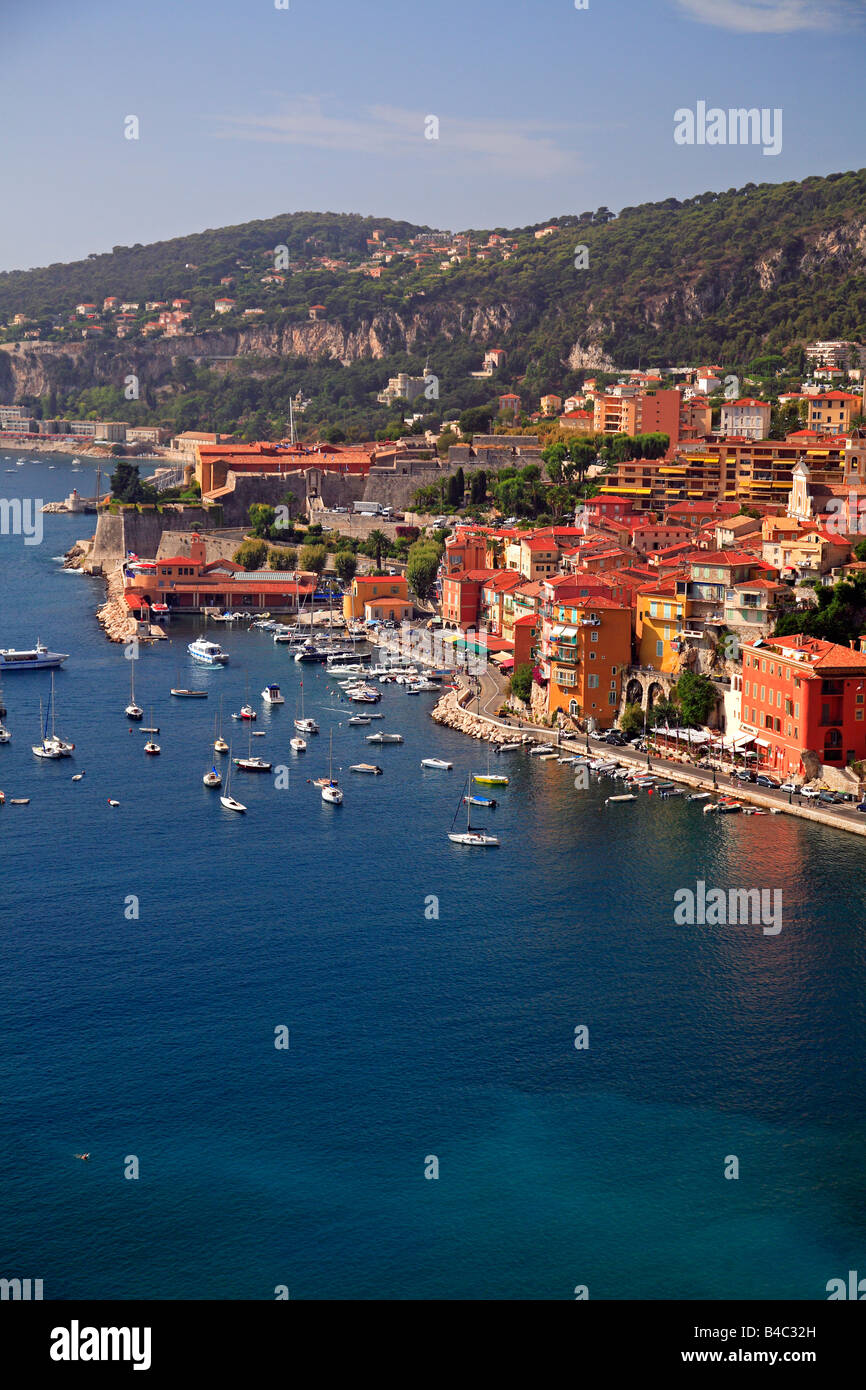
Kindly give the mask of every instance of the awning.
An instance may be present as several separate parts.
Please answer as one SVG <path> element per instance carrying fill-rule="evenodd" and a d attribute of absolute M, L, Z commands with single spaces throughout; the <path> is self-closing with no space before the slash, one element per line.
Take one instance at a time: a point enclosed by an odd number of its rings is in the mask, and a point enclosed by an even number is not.
<path fill-rule="evenodd" d="M 767 741 L 757 737 L 753 740 L 757 745 L 763 748 L 769 748 L 771 744 Z"/>
<path fill-rule="evenodd" d="M 501 670 L 514 668 L 514 658 L 510 656 L 507 656 L 499 659 L 498 664 Z"/>

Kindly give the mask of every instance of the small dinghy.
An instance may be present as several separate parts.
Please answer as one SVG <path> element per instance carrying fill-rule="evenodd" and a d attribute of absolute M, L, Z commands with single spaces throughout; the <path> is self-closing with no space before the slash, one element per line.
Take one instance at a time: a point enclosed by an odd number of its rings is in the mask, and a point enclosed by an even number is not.
<path fill-rule="evenodd" d="M 362 763 L 363 764 L 351 765 L 348 770 L 355 773 L 362 773 L 374 775 L 382 775 L 383 769 L 377 765 Z"/>

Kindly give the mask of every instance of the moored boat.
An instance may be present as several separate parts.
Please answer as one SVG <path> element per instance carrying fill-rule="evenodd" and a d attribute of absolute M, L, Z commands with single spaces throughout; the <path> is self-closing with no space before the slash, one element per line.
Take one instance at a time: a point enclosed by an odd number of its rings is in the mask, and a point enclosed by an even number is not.
<path fill-rule="evenodd" d="M 425 768 L 441 770 L 451 770 L 454 764 L 449 761 L 432 757 L 421 760 L 421 767 Z"/>
<path fill-rule="evenodd" d="M 223 665 L 229 662 L 228 655 L 219 645 L 204 638 L 200 638 L 187 645 L 187 650 L 194 659 L 204 664 L 211 665 Z"/>
<path fill-rule="evenodd" d="M 364 773 L 374 775 L 382 775 L 383 769 L 377 765 L 362 763 L 361 764 L 351 765 L 348 770 L 357 773 Z"/>

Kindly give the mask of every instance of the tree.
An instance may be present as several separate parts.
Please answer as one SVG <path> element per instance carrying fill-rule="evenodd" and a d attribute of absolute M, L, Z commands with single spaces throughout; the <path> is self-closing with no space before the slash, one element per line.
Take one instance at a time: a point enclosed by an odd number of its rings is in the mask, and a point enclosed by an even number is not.
<path fill-rule="evenodd" d="M 471 474 L 470 483 L 470 502 L 474 505 L 481 505 L 485 502 L 487 493 L 487 482 L 486 471 L 483 469 L 477 469 Z"/>
<path fill-rule="evenodd" d="M 274 547 L 270 549 L 268 560 L 269 566 L 272 570 L 287 571 L 296 570 L 298 566 L 298 551 L 294 548 L 284 548 Z"/>
<path fill-rule="evenodd" d="M 645 722 L 643 709 L 639 703 L 627 703 L 620 721 L 621 732 L 629 738 L 643 731 Z"/>
<path fill-rule="evenodd" d="M 435 586 L 440 560 L 440 552 L 438 547 L 428 541 L 421 540 L 415 543 L 409 550 L 406 573 L 408 584 L 419 598 L 427 598 Z"/>
<path fill-rule="evenodd" d="M 705 725 L 708 717 L 715 705 L 718 698 L 718 693 L 712 681 L 705 676 L 685 671 L 677 681 L 676 692 L 680 709 L 679 723 L 689 727 L 697 727 Z"/>
<path fill-rule="evenodd" d="M 533 669 L 530 664 L 522 664 L 515 668 L 510 680 L 509 688 L 512 695 L 521 700 L 528 703 L 531 696 Z"/>
<path fill-rule="evenodd" d="M 268 546 L 264 540 L 248 540 L 243 542 L 233 556 L 234 562 L 242 566 L 245 570 L 249 571 L 261 569 L 265 563 L 268 551 Z"/>
<path fill-rule="evenodd" d="M 381 530 L 377 528 L 370 533 L 367 539 L 367 543 L 374 557 L 377 571 L 381 567 L 382 554 L 388 549 L 390 544 L 387 536 Z"/>
<path fill-rule="evenodd" d="M 471 407 L 461 412 L 459 419 L 459 427 L 463 435 L 473 435 L 477 433 L 488 433 L 493 415 L 493 407 L 487 406 L 485 407 Z"/>
<path fill-rule="evenodd" d="M 119 460 L 110 481 L 110 489 L 112 498 L 120 502 L 134 503 L 139 502 L 154 502 L 158 494 L 152 486 L 142 483 L 140 478 L 138 465 L 126 460 Z"/>
<path fill-rule="evenodd" d="M 854 554 L 857 560 L 862 562 L 866 560 L 866 540 L 862 540 L 854 546 Z"/>
<path fill-rule="evenodd" d="M 258 538 L 270 538 L 276 517 L 276 512 L 274 507 L 266 504 L 252 504 L 249 509 L 249 517 L 252 534 Z"/>
<path fill-rule="evenodd" d="M 306 545 L 301 549 L 299 559 L 299 568 L 303 571 L 312 571 L 321 576 L 327 561 L 327 548 L 322 545 Z"/>
<path fill-rule="evenodd" d="M 357 572 L 357 559 L 351 550 L 340 549 L 335 558 L 335 568 L 338 576 L 345 585 L 349 585 Z"/>

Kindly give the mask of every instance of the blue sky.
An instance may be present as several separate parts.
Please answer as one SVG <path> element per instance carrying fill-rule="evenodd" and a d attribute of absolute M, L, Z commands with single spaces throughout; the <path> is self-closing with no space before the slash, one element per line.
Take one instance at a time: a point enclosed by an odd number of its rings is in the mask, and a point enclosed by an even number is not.
<path fill-rule="evenodd" d="M 271 0 L 75 0 L 1 0 L 4 63 L 0 94 L 0 182 L 6 211 L 0 226 L 0 269 L 27 267 L 295 210 L 355 211 L 446 228 L 523 225 L 564 213 L 640 202 L 862 167 L 866 96 L 862 75 L 866 0 L 590 0 L 584 11 L 569 0 L 292 0 L 281 10 Z M 782 153 L 766 157 L 759 146 L 675 145 L 674 112 L 701 102 L 720 107 L 782 108 Z M 439 117 L 439 139 L 424 139 L 425 116 Z M 138 116 L 140 139 L 124 139 L 124 119 Z"/>

